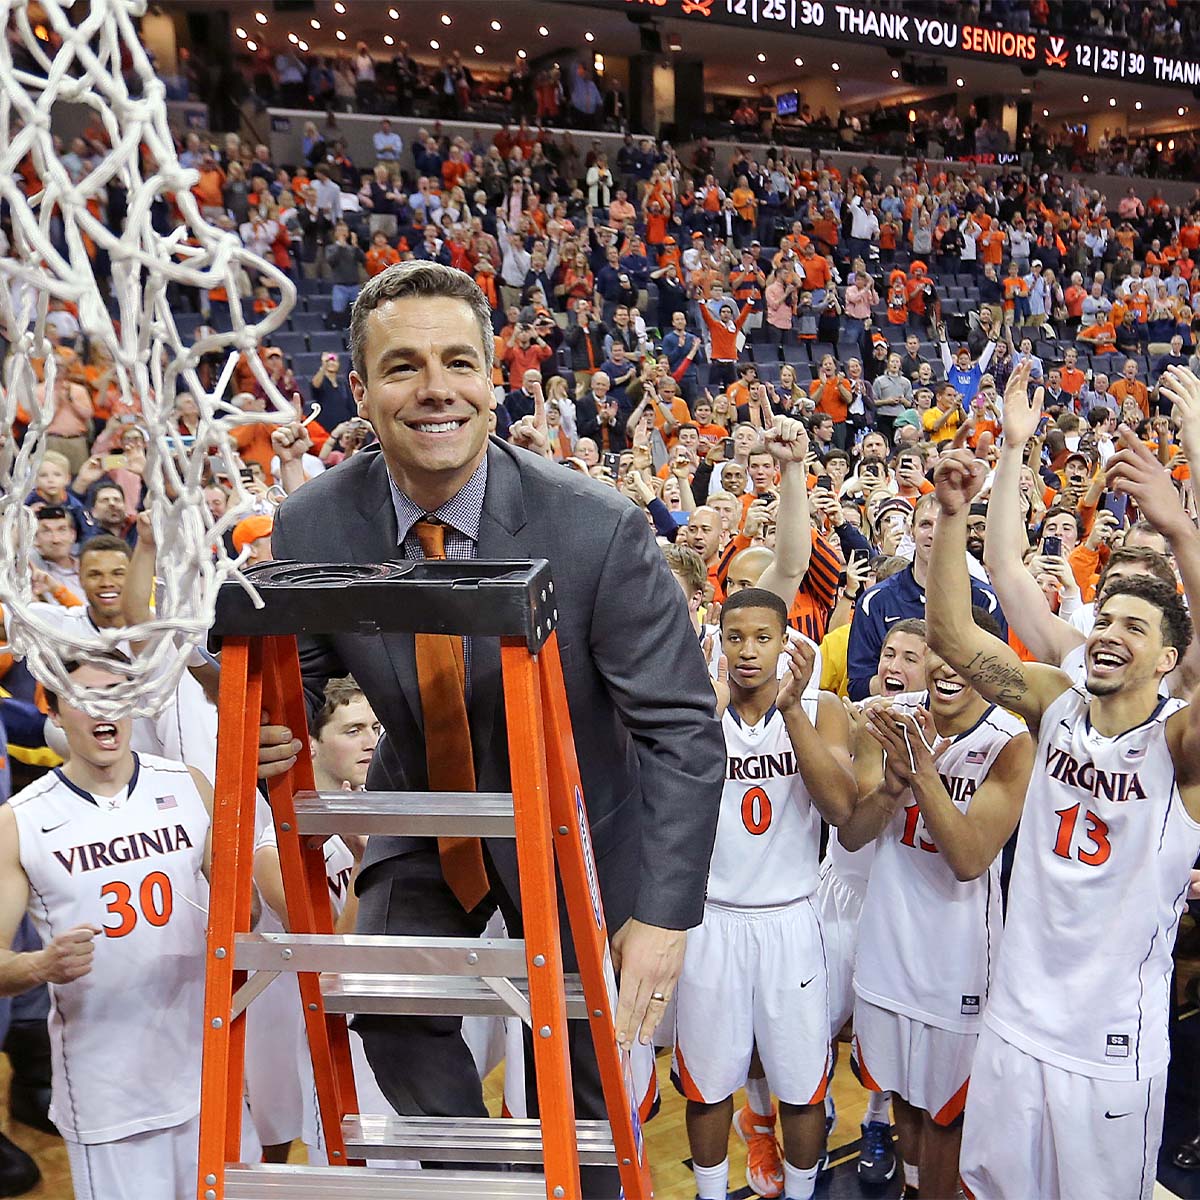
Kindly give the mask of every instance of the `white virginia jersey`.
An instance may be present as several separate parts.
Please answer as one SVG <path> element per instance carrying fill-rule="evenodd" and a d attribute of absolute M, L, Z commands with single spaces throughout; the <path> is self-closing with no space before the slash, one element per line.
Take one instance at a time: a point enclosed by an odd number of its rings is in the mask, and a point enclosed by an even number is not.
<path fill-rule="evenodd" d="M 838 880 L 854 890 L 861 899 L 865 894 L 867 884 L 876 853 L 876 841 L 871 841 L 856 851 L 847 851 L 839 840 L 837 827 L 830 827 L 828 836 L 825 861 L 823 867 L 827 866 Z M 855 702 L 859 710 L 863 708 L 863 702 Z"/>
<path fill-rule="evenodd" d="M 345 842 L 336 834 L 326 840 L 323 847 L 327 880 L 334 921 L 338 919 L 345 907 L 355 860 Z M 277 832 L 268 812 L 268 819 L 256 838 L 255 851 L 265 847 L 277 848 Z M 264 919 L 270 914 L 282 931 L 282 924 L 277 922 L 276 916 L 268 906 L 264 904 Z"/>
<path fill-rule="evenodd" d="M 854 985 L 856 994 L 871 1004 L 939 1028 L 959 1032 L 976 1032 L 989 993 L 1002 927 L 999 856 L 975 881 L 959 882 L 931 837 L 912 791 L 907 789 L 893 818 L 881 832 L 860 918 Z M 937 764 L 938 773 L 954 805 L 965 813 L 1005 745 L 1027 730 L 1022 719 L 990 705 L 973 727 L 949 739 L 939 738 L 935 747 L 946 746 Z M 928 705 L 928 693 L 897 696 L 895 707 L 906 714 Z"/>
<path fill-rule="evenodd" d="M 716 840 L 711 860 L 707 896 L 712 902 L 735 907 L 760 907 L 786 904 L 811 895 L 818 885 L 820 818 L 808 795 L 782 714 L 773 705 L 757 725 L 746 725 L 729 706 L 722 719 L 726 748 L 726 780 L 723 791 Z M 801 700 L 805 713 L 815 726 L 819 693 L 810 690 Z"/>
<path fill-rule="evenodd" d="M 1091 1078 L 1132 1081 L 1148 1078 L 1167 1067 L 1167 1018 L 1172 949 L 1189 882 L 1189 873 L 1200 849 L 1200 827 L 1184 809 L 1165 733 L 1167 718 L 1185 705 L 1178 699 L 1162 699 L 1147 721 L 1116 737 L 1103 737 L 1090 726 L 1088 693 L 1076 686 L 1054 701 L 1044 714 L 1011 877 L 1005 939 L 984 1023 L 1006 1041 L 1042 1061 Z"/>
<path fill-rule="evenodd" d="M 45 776 L 11 799 L 19 836 L 20 860 L 30 884 L 29 912 L 44 942 L 83 923 L 99 927 L 91 973 L 69 984 L 51 986 L 52 1101 L 49 1113 L 64 1137 L 89 1145 L 185 1123 L 199 1111 L 205 936 L 208 889 L 201 867 L 210 818 L 185 764 L 135 754 L 134 773 L 126 796 L 95 797 L 75 787 L 58 770 Z"/>

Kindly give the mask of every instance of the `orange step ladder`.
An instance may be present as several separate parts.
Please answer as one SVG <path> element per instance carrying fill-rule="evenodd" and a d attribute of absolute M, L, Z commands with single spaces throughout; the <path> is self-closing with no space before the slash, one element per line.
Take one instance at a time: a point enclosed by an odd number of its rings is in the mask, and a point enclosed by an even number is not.
<path fill-rule="evenodd" d="M 628 1059 L 615 1042 L 616 989 L 557 645 L 555 594 L 548 563 L 539 562 L 398 562 L 376 565 L 270 563 L 247 572 L 264 601 L 259 609 L 237 583 L 221 588 L 214 631 L 222 640 L 217 773 L 212 829 L 211 907 L 207 944 L 198 1196 L 203 1200 L 484 1196 L 581 1200 L 579 1165 L 616 1165 L 627 1200 L 650 1200 L 653 1194 Z M 268 781 L 288 913 L 288 933 L 254 934 L 250 926 L 259 713 L 297 732 L 308 728 L 295 635 L 424 632 L 500 638 L 512 793 L 316 792 L 307 741 L 292 771 Z M 332 834 L 515 837 L 525 938 L 475 939 L 335 935 L 322 844 Z M 539 1119 L 359 1117 L 345 1019 L 355 1013 L 519 1015 L 532 1027 Z M 296 972 L 330 1166 L 307 1167 L 240 1162 L 246 1008 L 280 972 Z M 566 1035 L 569 1018 L 588 1019 L 599 1064 L 608 1121 L 576 1121 Z M 392 1157 L 463 1163 L 541 1163 L 543 1172 L 380 1170 L 362 1166 L 363 1159 Z M 555 858 L 579 965 L 579 976 L 564 976 L 556 894 Z"/>

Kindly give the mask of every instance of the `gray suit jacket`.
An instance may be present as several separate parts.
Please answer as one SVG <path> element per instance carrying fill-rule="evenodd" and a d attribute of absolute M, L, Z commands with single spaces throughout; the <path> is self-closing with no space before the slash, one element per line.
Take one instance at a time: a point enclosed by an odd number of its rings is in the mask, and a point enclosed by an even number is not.
<path fill-rule="evenodd" d="M 558 632 L 565 682 L 609 929 L 614 931 L 631 915 L 648 924 L 684 930 L 700 923 L 724 775 L 724 745 L 705 665 L 682 598 L 640 510 L 613 490 L 551 462 L 493 439 L 488 448 L 488 469 L 477 556 L 489 560 L 549 559 L 555 581 L 560 621 Z M 428 783 L 412 634 L 354 635 L 300 638 L 301 666 L 310 707 L 318 702 L 328 678 L 352 673 L 386 729 L 367 781 L 373 789 L 424 790 Z M 403 558 L 383 456 L 367 450 L 311 481 L 285 501 L 276 515 L 272 546 L 277 560 L 374 563 Z M 472 640 L 469 714 L 479 791 L 509 791 L 510 783 L 498 639 Z M 372 837 L 363 872 L 422 845 L 415 839 Z M 517 902 L 515 843 L 499 839 L 488 846 L 507 890 Z"/>

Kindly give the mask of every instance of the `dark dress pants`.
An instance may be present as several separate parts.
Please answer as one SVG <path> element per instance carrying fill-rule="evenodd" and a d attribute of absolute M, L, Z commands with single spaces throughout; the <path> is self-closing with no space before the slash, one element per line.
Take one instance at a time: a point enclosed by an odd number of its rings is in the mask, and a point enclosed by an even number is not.
<path fill-rule="evenodd" d="M 461 1016 L 425 1017 L 358 1015 L 352 1024 L 363 1040 L 366 1055 L 382 1091 L 397 1113 L 408 1116 L 487 1116 L 482 1087 L 472 1056 L 461 1036 Z M 443 879 L 436 843 L 431 840 L 427 848 L 375 864 L 358 879 L 359 909 L 357 933 L 399 936 L 479 937 L 498 906 L 512 938 L 524 935 L 520 912 L 499 879 L 484 845 L 491 891 L 471 913 L 465 912 Z M 587 1021 L 567 1022 L 576 1112 L 580 1119 L 605 1119 L 607 1115 Z M 614 1200 L 621 1194 L 616 1168 L 582 1168 L 582 1194 L 589 1200 Z M 529 1028 L 525 1028 L 526 1095 L 530 1116 L 538 1115 L 532 1041 Z M 576 969 L 566 917 L 560 898 L 560 915 L 565 970 Z M 463 1163 L 440 1165 L 479 1168 L 479 1164 Z"/>

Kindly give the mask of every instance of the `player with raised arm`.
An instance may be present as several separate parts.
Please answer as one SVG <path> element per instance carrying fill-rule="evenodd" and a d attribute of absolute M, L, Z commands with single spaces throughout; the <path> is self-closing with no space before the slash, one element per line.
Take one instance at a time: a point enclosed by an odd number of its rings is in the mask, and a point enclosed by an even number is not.
<path fill-rule="evenodd" d="M 755 1045 L 779 1105 L 784 1151 L 784 1195 L 790 1200 L 811 1200 L 824 1140 L 824 1101 L 830 1064 L 825 950 L 815 904 L 821 818 L 835 827 L 851 815 L 857 796 L 848 750 L 848 721 L 839 700 L 810 687 L 814 657 L 810 645 L 786 641 L 787 608 L 779 596 L 760 588 L 748 588 L 731 595 L 720 614 L 730 699 L 722 717 L 726 746 L 726 775 L 703 924 L 689 936 L 678 996 L 674 1077 L 687 1100 L 687 1128 L 700 1200 L 725 1200 L 728 1180 L 728 1143 L 735 1091 L 745 1081 Z M 786 644 L 790 664 L 781 682 L 776 666 Z"/>
<path fill-rule="evenodd" d="M 1032 765 L 1032 742 L 1021 720 L 982 697 L 933 651 L 925 652 L 921 689 L 872 706 L 866 711 L 869 745 L 856 744 L 855 769 L 862 800 L 836 835 L 848 852 L 875 842 L 876 850 L 860 918 L 854 973 L 855 1064 L 862 1083 L 876 1092 L 891 1092 L 907 1190 L 937 1197 L 956 1194 L 962 1116 L 983 1007 L 987 1001 L 1002 925 L 999 852 L 1017 824 Z M 975 620 L 996 637 L 999 627 L 979 608 Z"/>
<path fill-rule="evenodd" d="M 196 1193 L 201 1063 L 199 1032 L 202 1020 L 211 790 L 201 772 L 177 762 L 131 751 L 131 719 L 99 720 L 47 693 L 52 719 L 65 735 L 70 754 L 64 766 L 34 782 L 0 810 L 0 994 L 16 995 L 38 981 L 51 985 L 52 1097 L 50 1115 L 65 1139 L 76 1200 L 171 1200 Z M 124 661 L 114 658 L 111 667 L 67 662 L 71 681 L 90 689 L 120 688 L 127 680 Z M 8 948 L 24 911 L 28 910 L 45 946 L 37 952 L 15 953 Z M 242 1134 L 247 1161 L 257 1158 L 257 1138 Z"/>
<path fill-rule="evenodd" d="M 930 647 L 986 699 L 1022 715 L 1038 741 L 1011 881 L 1004 939 L 974 1061 L 960 1161 L 964 1191 L 975 1200 L 1026 1200 L 1033 1196 L 1108 1196 L 1149 1200 L 1154 1187 L 1168 1056 L 1167 1021 L 1171 947 L 1200 843 L 1200 706 L 1160 696 L 1159 685 L 1191 641 L 1191 624 L 1177 590 L 1143 577 L 1115 582 L 1107 591 L 1086 647 L 1086 683 L 1077 685 L 1060 669 L 1021 661 L 1007 645 L 977 628 L 970 616 L 965 549 L 968 507 L 982 487 L 987 465 L 958 450 L 939 461 L 934 480 L 940 514 L 934 539 L 927 618 Z M 1195 554 L 1200 534 L 1187 517 L 1163 468 L 1147 462 L 1126 430 L 1108 469 L 1112 486 L 1131 495 L 1180 556 Z M 1022 362 L 1008 388 L 1028 388 L 1029 366 Z"/>

